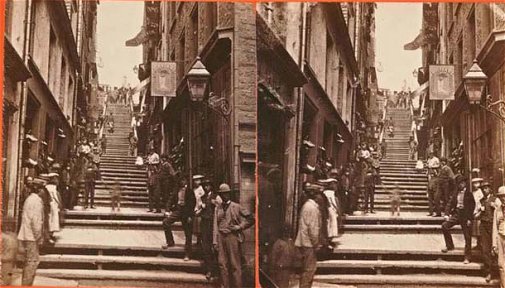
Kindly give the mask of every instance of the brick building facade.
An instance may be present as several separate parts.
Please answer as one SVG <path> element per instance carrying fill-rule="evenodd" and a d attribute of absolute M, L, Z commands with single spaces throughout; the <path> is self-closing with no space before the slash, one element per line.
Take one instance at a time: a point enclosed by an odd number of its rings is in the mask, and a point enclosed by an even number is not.
<path fill-rule="evenodd" d="M 33 174 L 33 170 L 24 167 L 23 163 L 27 157 L 37 161 L 41 152 L 54 155 L 56 161 L 62 162 L 67 159 L 69 150 L 73 144 L 75 125 L 78 117 L 77 110 L 80 105 L 85 112 L 86 101 L 79 102 L 77 99 L 83 98 L 85 84 L 81 78 L 81 65 L 89 59 L 94 50 L 83 57 L 80 37 L 94 37 L 96 21 L 96 1 L 6 1 L 6 20 L 4 40 L 5 54 L 3 134 L 3 195 L 3 230 L 16 230 L 19 207 L 19 197 L 23 187 L 24 176 Z M 23 145 L 28 132 L 39 140 L 29 147 Z M 84 29 L 91 24 L 91 35 L 77 32 Z M 95 10 L 83 10 L 84 6 L 93 6 Z M 93 21 L 85 25 L 83 17 Z"/>
<path fill-rule="evenodd" d="M 377 88 L 374 76 L 375 51 L 374 34 L 375 21 L 374 17 L 375 5 L 370 3 L 258 3 L 257 8 L 258 70 L 258 173 L 260 228 L 260 253 L 264 255 L 279 236 L 285 224 L 290 226 L 292 233 L 296 232 L 297 216 L 302 182 L 315 180 L 313 175 L 304 173 L 302 166 L 314 166 L 323 148 L 331 165 L 335 168 L 347 165 L 356 143 L 364 139 L 366 130 L 356 128 L 374 124 L 368 116 L 372 99 L 372 90 Z M 306 158 L 301 155 L 303 141 L 309 141 L 315 145 Z"/>
<path fill-rule="evenodd" d="M 255 213 L 256 127 L 256 46 L 255 14 L 251 6 L 245 3 L 187 2 L 146 2 L 146 6 L 159 6 L 159 24 L 157 33 L 144 43 L 144 63 L 147 67 L 151 61 L 167 61 L 176 63 L 176 76 L 177 88 L 176 97 L 154 97 L 147 91 L 145 102 L 147 115 L 144 128 L 138 129 L 151 132 L 140 136 L 156 135 L 158 152 L 166 153 L 183 138 L 186 144 L 185 163 L 185 172 L 190 175 L 201 174 L 208 176 L 214 184 L 229 183 L 233 190 L 235 199 L 244 207 Z M 197 55 L 211 74 L 206 99 L 202 102 L 191 102 L 185 76 L 195 62 Z M 254 229 L 247 229 L 246 234 L 246 243 L 245 247 L 248 267 L 253 271 L 255 242 Z M 221 113 L 208 105 L 208 98 L 211 91 L 216 97 L 225 98 L 230 108 L 229 113 Z"/>
<path fill-rule="evenodd" d="M 431 64 L 440 64 L 455 65 L 455 100 L 449 101 L 429 101 L 429 126 L 432 130 L 438 127 L 442 127 L 443 135 L 443 155 L 449 155 L 454 148 L 463 142 L 465 172 L 467 173 L 474 168 L 479 168 L 481 172 L 480 176 L 492 180 L 493 189 L 505 184 L 505 175 L 505 122 L 483 108 L 476 105 L 470 105 L 464 88 L 463 79 L 475 59 L 488 78 L 487 86 L 481 104 L 484 105 L 485 95 L 491 95 L 493 101 L 505 100 L 505 65 L 505 22 L 502 15 L 505 8 L 505 4 L 495 3 L 439 3 L 437 9 L 437 22 L 432 24 L 438 36 L 437 42 L 423 45 L 423 66 L 427 67 Z"/>

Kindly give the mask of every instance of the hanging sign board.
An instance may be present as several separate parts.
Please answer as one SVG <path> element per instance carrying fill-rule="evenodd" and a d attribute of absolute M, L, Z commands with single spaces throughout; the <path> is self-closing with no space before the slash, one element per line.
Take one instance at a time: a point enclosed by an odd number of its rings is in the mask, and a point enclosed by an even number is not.
<path fill-rule="evenodd" d="M 176 97 L 176 62 L 151 62 L 151 96 L 168 97 Z"/>
<path fill-rule="evenodd" d="M 455 89 L 454 86 L 454 65 L 429 65 L 429 100 L 454 100 Z"/>

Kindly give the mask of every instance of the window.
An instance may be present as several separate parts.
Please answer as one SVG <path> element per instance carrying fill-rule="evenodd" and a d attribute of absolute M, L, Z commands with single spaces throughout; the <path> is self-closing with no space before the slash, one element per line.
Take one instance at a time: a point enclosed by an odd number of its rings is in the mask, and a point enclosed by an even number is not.
<path fill-rule="evenodd" d="M 54 139 L 55 133 L 55 124 L 53 120 L 49 117 L 49 114 L 47 114 L 46 117 L 46 122 L 45 129 L 46 127 L 45 136 L 45 141 L 47 142 L 48 146 L 48 153 L 54 153 L 55 147 Z"/>
<path fill-rule="evenodd" d="M 181 36 L 179 40 L 179 43 L 177 51 L 178 55 L 177 64 L 177 81 L 179 81 L 183 78 L 185 71 L 186 62 L 185 55 L 185 38 L 184 31 L 182 31 Z"/>
<path fill-rule="evenodd" d="M 13 0 L 7 0 L 5 3 L 5 34 L 8 38 L 9 37 L 11 36 L 11 32 L 12 26 L 13 25 L 12 20 Z"/>
<path fill-rule="evenodd" d="M 71 76 L 69 74 L 68 81 L 68 86 L 67 95 L 69 95 L 68 100 L 69 100 L 66 106 L 68 106 L 67 107 L 64 112 L 65 113 L 70 112 L 70 114 L 71 114 L 73 102 L 74 88 L 73 80 Z"/>
<path fill-rule="evenodd" d="M 62 109 L 63 110 L 65 106 L 65 96 L 66 92 L 65 90 L 66 86 L 67 72 L 66 62 L 64 57 L 62 57 L 61 62 L 60 84 L 60 88 L 59 95 L 58 103 Z"/>
<path fill-rule="evenodd" d="M 206 14 L 205 20 L 206 22 L 206 28 L 207 28 L 209 32 L 208 31 L 207 37 L 210 36 L 217 26 L 217 16 L 218 10 L 217 2 L 206 2 L 206 10 L 205 8 Z"/>
<path fill-rule="evenodd" d="M 456 56 L 458 60 L 456 64 L 456 73 L 455 77 L 457 85 L 459 85 L 459 83 L 461 83 L 463 75 L 463 60 L 464 62 L 463 53 L 463 41 L 461 38 L 458 42 L 457 47 L 457 52 Z"/>
<path fill-rule="evenodd" d="M 469 58 L 471 62 L 475 58 L 476 48 L 475 38 L 476 38 L 475 16 L 475 11 L 474 9 L 471 13 L 470 17 L 468 19 L 468 45 L 464 45 L 469 48 Z M 464 67 L 465 72 L 467 67 Z"/>
<path fill-rule="evenodd" d="M 198 3 L 196 3 L 192 14 L 191 15 L 191 26 L 190 33 L 191 41 L 189 49 L 189 55 L 188 60 L 191 61 L 198 55 L 198 31 L 199 27 L 198 22 Z"/>
<path fill-rule="evenodd" d="M 56 36 L 51 26 L 50 31 L 49 57 L 48 70 L 48 74 L 47 83 L 52 92 L 53 90 L 54 92 L 54 87 L 53 82 L 55 82 L 56 74 L 55 76 L 56 68 L 55 70 L 57 61 L 56 57 L 57 45 Z"/>

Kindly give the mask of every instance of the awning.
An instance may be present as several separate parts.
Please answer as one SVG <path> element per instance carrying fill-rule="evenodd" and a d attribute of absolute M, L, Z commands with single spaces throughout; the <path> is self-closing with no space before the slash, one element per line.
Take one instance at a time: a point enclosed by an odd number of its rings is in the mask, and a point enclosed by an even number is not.
<path fill-rule="evenodd" d="M 4 37 L 4 62 L 5 74 L 13 80 L 16 81 L 25 81 L 32 76 L 28 69 L 25 65 L 22 59 L 12 45 L 7 37 Z"/>
<path fill-rule="evenodd" d="M 462 111 L 466 110 L 469 104 L 465 94 L 463 90 L 463 84 L 462 82 L 456 91 L 455 95 L 456 99 L 451 101 L 447 107 L 443 112 L 440 117 L 440 121 L 443 126 L 448 126 L 459 116 Z"/>
<path fill-rule="evenodd" d="M 419 108 L 419 101 L 414 101 L 417 97 L 421 97 L 427 90 L 429 86 L 429 81 L 427 81 L 424 83 L 416 89 L 416 90 L 412 92 L 411 97 L 414 108 L 417 109 Z"/>
<path fill-rule="evenodd" d="M 420 32 L 413 41 L 404 45 L 404 50 L 416 50 L 420 48 L 423 45 L 424 41 L 424 36 L 422 31 L 420 31 Z"/>
<path fill-rule="evenodd" d="M 488 38 L 484 44 L 480 52 L 477 57 L 479 64 L 486 75 L 491 76 L 495 74 L 498 69 L 504 64 L 505 46 L 505 30 L 501 30 L 497 31 L 493 31 Z"/>
<path fill-rule="evenodd" d="M 130 39 L 125 42 L 125 46 L 130 47 L 135 47 L 140 45 L 146 42 L 149 38 L 144 26 L 142 26 L 140 31 L 134 38 Z"/>
<path fill-rule="evenodd" d="M 132 98 L 133 102 L 135 105 L 139 105 L 140 103 L 140 94 L 147 86 L 150 82 L 150 78 L 146 78 L 146 79 L 142 81 L 133 89 Z"/>

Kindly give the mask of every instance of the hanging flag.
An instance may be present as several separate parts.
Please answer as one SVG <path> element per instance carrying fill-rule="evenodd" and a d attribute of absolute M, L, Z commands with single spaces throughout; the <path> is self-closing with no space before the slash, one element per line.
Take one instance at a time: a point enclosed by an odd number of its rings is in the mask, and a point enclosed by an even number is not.
<path fill-rule="evenodd" d="M 404 45 L 404 50 L 416 50 L 420 48 L 423 44 L 424 40 L 423 32 L 421 31 L 413 41 Z"/>
<path fill-rule="evenodd" d="M 144 26 L 142 26 L 141 30 L 135 37 L 131 39 L 126 41 L 125 44 L 128 47 L 135 47 L 140 45 L 147 41 L 149 38 Z"/>

